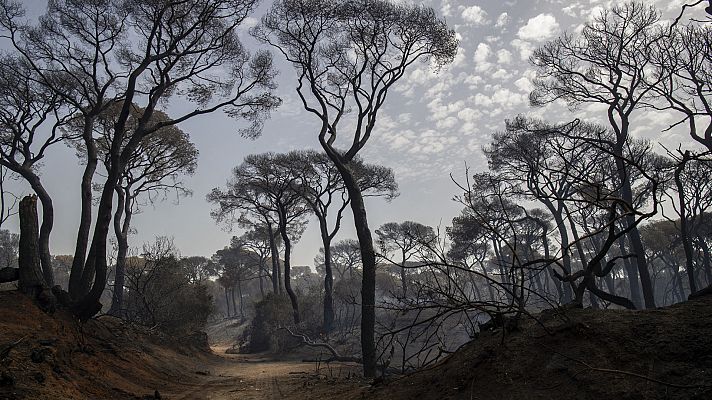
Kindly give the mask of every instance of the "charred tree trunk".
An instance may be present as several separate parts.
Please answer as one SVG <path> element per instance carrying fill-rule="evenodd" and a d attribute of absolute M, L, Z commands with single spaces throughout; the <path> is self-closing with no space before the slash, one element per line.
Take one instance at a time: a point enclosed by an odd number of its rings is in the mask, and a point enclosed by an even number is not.
<path fill-rule="evenodd" d="M 324 288 L 325 290 L 324 295 L 323 318 L 323 325 L 322 329 L 325 334 L 329 334 L 333 330 L 334 320 L 333 289 L 333 283 L 334 281 L 333 276 L 330 243 L 331 245 L 329 237 L 324 237 L 322 232 L 324 252 L 324 261 L 325 269 Z"/>
<path fill-rule="evenodd" d="M 41 267 L 39 239 L 39 232 L 37 206 L 37 196 L 25 196 L 19 203 L 20 228 L 18 270 L 18 285 L 21 292 L 35 299 L 48 287 L 44 280 Z"/>
<path fill-rule="evenodd" d="M 605 283 L 609 293 L 614 294 L 616 294 L 614 278 L 612 274 L 607 274 L 603 279 Z"/>
<path fill-rule="evenodd" d="M 623 257 L 623 262 L 626 273 L 628 277 L 630 292 L 630 296 L 633 302 L 638 308 L 642 308 L 643 304 L 639 286 L 639 282 L 637 270 L 631 263 L 627 257 Z M 618 240 L 618 246 L 620 250 L 621 255 L 624 256 L 628 254 L 625 243 L 625 237 L 621 236 Z"/>
<path fill-rule="evenodd" d="M 690 157 L 690 152 L 686 151 L 683 156 L 682 160 L 675 169 L 674 178 L 678 194 L 680 221 L 680 231 L 682 244 L 685 256 L 685 267 L 691 294 L 697 292 L 697 284 L 695 276 L 694 263 L 694 254 L 690 234 L 688 217 L 686 212 L 685 189 L 681 176 Z"/>
<path fill-rule="evenodd" d="M 259 286 L 261 297 L 262 298 L 266 297 L 265 296 L 264 281 L 264 277 L 263 272 L 265 271 L 264 264 L 264 260 L 260 260 L 259 280 Z"/>
<path fill-rule="evenodd" d="M 370 230 L 364 201 L 361 189 L 348 164 L 349 160 L 344 160 L 341 154 L 334 150 L 330 143 L 324 139 L 329 126 L 323 125 L 320 140 L 321 145 L 338 170 L 343 180 L 348 193 L 356 231 L 361 253 L 362 269 L 361 306 L 362 310 L 361 319 L 361 345 L 364 376 L 368 378 L 375 377 L 377 371 L 375 333 L 375 302 L 376 280 L 376 255 Z"/>
<path fill-rule="evenodd" d="M 654 291 L 648 267 L 643 243 L 634 216 L 629 215 L 624 218 L 624 222 L 630 230 L 627 235 L 630 241 L 633 252 L 635 255 L 635 260 L 642 290 L 644 303 L 646 308 L 655 308 Z M 621 183 L 621 197 L 632 209 L 633 205 L 633 198 L 630 178 L 623 160 L 621 151 L 620 157 L 615 158 Z"/>
<path fill-rule="evenodd" d="M 278 277 L 280 268 L 278 263 L 279 255 L 275 240 L 275 233 L 272 226 L 271 222 L 266 218 L 266 222 L 268 230 L 269 242 L 271 255 L 272 271 L 272 284 L 274 293 L 281 293 L 281 289 Z"/>
<path fill-rule="evenodd" d="M 112 304 L 108 314 L 119 316 L 124 308 L 123 303 L 126 261 L 129 247 L 128 242 L 128 236 L 132 214 L 132 209 L 131 205 L 133 201 L 130 193 L 130 189 L 126 189 L 119 187 L 116 191 L 118 199 L 117 202 L 117 209 L 114 215 L 114 229 L 118 246 L 115 267 L 115 276 L 113 288 Z"/>
<path fill-rule="evenodd" d="M 243 298 L 241 284 L 241 280 L 239 279 L 237 280 L 237 284 L 239 303 L 240 317 L 240 321 L 244 321 L 245 317 L 244 318 Z"/>
<path fill-rule="evenodd" d="M 551 263 L 547 263 L 545 267 L 548 275 L 543 276 L 545 287 L 545 292 L 548 292 L 549 288 L 549 281 L 553 280 L 554 285 L 556 289 L 559 301 L 562 302 L 564 298 L 564 294 L 561 281 L 555 277 Z M 537 220 L 539 223 L 539 225 L 542 229 L 542 234 L 541 238 L 542 244 L 544 251 L 544 258 L 549 261 L 550 257 L 550 250 L 548 234 L 548 230 L 546 224 Z"/>
<path fill-rule="evenodd" d="M 702 259 L 703 268 L 707 282 L 707 286 L 712 285 L 712 262 L 709 247 L 704 237 L 698 236 L 699 245 L 702 250 L 703 254 L 703 261 Z"/>
<path fill-rule="evenodd" d="M 508 302 L 514 301 L 516 297 L 516 288 L 511 283 L 510 275 L 505 269 L 505 260 L 501 252 L 501 248 L 496 238 L 492 238 L 492 243 L 496 261 L 498 269 L 499 269 L 500 281 L 501 286 L 504 290 L 505 296 Z"/>
<path fill-rule="evenodd" d="M 356 230 L 361 252 L 362 264 L 362 272 L 361 305 L 362 309 L 361 322 L 361 341 L 364 377 L 375 377 L 376 373 L 375 319 L 376 260 L 372 236 L 368 223 L 366 209 L 362 194 L 357 182 L 350 170 L 342 164 L 337 166 L 343 179 L 348 192 Z"/>
<path fill-rule="evenodd" d="M 294 323 L 299 324 L 300 320 L 299 307 L 296 295 L 291 286 L 290 272 L 291 266 L 291 241 L 287 232 L 287 226 L 286 211 L 280 203 L 279 208 L 279 229 L 284 245 L 284 283 L 285 289 L 290 299 L 293 312 Z"/>
<path fill-rule="evenodd" d="M 70 295 L 73 299 L 78 300 L 87 293 L 82 290 L 81 281 L 87 254 L 90 230 L 92 221 L 92 185 L 93 179 L 98 163 L 98 151 L 93 138 L 93 119 L 85 117 L 83 131 L 83 138 L 87 153 L 87 162 L 82 176 L 81 185 L 81 206 L 80 221 L 72 266 L 70 275 L 69 288 Z"/>
<path fill-rule="evenodd" d="M 670 264 L 666 262 L 669 268 L 671 268 L 673 272 L 672 281 L 673 279 L 673 287 L 677 293 L 679 301 L 683 301 L 687 298 L 685 291 L 682 278 L 679 272 L 679 267 L 676 263 Z"/>
<path fill-rule="evenodd" d="M 542 201 L 553 216 L 563 246 L 567 246 L 569 242 L 568 233 L 562 216 L 563 214 L 562 205 L 559 205 L 559 208 L 554 207 L 553 203 L 547 199 L 542 199 Z M 562 296 L 560 300 L 562 304 L 567 304 L 573 300 L 572 285 L 567 282 L 563 282 L 561 290 Z M 566 270 L 564 275 L 570 274 L 572 273 L 571 264 L 571 257 L 567 248 L 564 248 L 562 252 L 562 260 L 563 266 Z M 556 279 L 554 280 L 557 282 L 560 280 Z M 552 266 L 552 273 L 554 273 Z"/>
<path fill-rule="evenodd" d="M 96 223 L 88 257 L 82 273 L 81 286 L 81 291 L 87 293 L 76 304 L 74 312 L 81 320 L 89 319 L 101 310 L 102 306 L 100 300 L 107 283 L 107 261 L 106 257 L 107 247 L 107 239 L 111 224 L 114 193 L 117 187 L 123 163 L 118 155 L 112 155 L 108 175 L 102 191 L 98 209 Z M 120 146 L 119 142 L 112 145 Z M 118 138 L 122 135 L 114 135 Z"/>
<path fill-rule="evenodd" d="M 495 301 L 498 299 L 497 298 L 494 292 L 494 286 L 490 281 L 490 279 L 489 274 L 485 265 L 484 262 L 481 262 L 480 265 L 482 269 L 483 274 L 486 280 L 486 286 L 487 286 L 491 301 Z"/>
<path fill-rule="evenodd" d="M 19 172 L 27 181 L 41 202 L 42 208 L 42 222 L 39 228 L 38 247 L 41 268 L 45 284 L 51 288 L 54 284 L 54 279 L 49 246 L 51 232 L 53 227 L 54 215 L 54 210 L 52 200 L 42 184 L 38 175 L 31 170 L 27 169 L 23 169 Z"/>
<path fill-rule="evenodd" d="M 226 305 L 227 313 L 227 318 L 230 318 L 230 304 L 228 292 L 228 288 L 226 287 L 224 287 L 224 292 Z"/>
<path fill-rule="evenodd" d="M 404 300 L 407 296 L 407 286 L 406 265 L 405 267 L 406 259 L 406 255 L 405 251 L 402 251 L 402 259 L 400 271 L 400 275 L 402 290 Z"/>
<path fill-rule="evenodd" d="M 150 121 L 156 104 L 151 102 L 144 110 L 138 126 L 134 131 L 127 143 L 123 147 L 127 123 L 133 104 L 133 99 L 136 93 L 136 87 L 140 74 L 148 67 L 148 63 L 144 62 L 135 69 L 128 78 L 126 90 L 122 108 L 114 125 L 109 155 L 107 159 L 108 170 L 106 179 L 102 190 L 88 258 L 83 268 L 81 285 L 82 289 L 91 288 L 81 299 L 75 303 L 74 312 L 82 321 L 92 317 L 101 310 L 100 300 L 107 283 L 107 239 L 111 223 L 114 192 L 119 183 L 125 165 L 147 133 L 144 129 L 146 121 Z M 156 99 L 161 98 L 161 88 L 154 93 Z"/>
<path fill-rule="evenodd" d="M 232 302 L 233 312 L 233 317 L 237 317 L 237 308 L 235 298 L 235 288 L 233 285 L 230 290 L 230 294 Z"/>

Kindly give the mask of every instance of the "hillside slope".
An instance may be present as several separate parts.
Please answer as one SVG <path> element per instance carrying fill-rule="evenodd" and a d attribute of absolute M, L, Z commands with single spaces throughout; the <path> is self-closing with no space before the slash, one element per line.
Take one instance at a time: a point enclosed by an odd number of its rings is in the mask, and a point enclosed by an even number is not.
<path fill-rule="evenodd" d="M 595 310 L 585 309 L 568 310 L 564 316 L 551 312 L 538 316 L 539 324 L 529 320 L 519 331 L 503 336 L 501 331 L 483 333 L 480 337 L 435 366 L 353 396 L 385 400 L 414 399 L 422 400 L 439 399 L 590 399 L 712 399 L 712 296 L 708 295 L 691 301 L 666 308 L 646 311 Z"/>
<path fill-rule="evenodd" d="M 499 399 L 666 399 L 712 399 L 712 295 L 667 308 L 634 312 L 614 310 L 569 310 L 564 314 L 547 312 L 523 323 L 520 330 L 503 335 L 501 331 L 487 332 L 432 368 L 373 386 L 353 375 L 360 369 L 356 366 L 340 365 L 325 366 L 242 355 L 218 357 L 207 350 L 204 337 L 180 340 L 126 325 L 117 319 L 104 317 L 86 324 L 81 330 L 70 316 L 60 312 L 52 316 L 42 313 L 27 299 L 16 293 L 0 292 L 0 399 L 152 399 L 157 389 L 163 399 L 232 399 L 236 398 L 345 399 L 417 400 L 462 399 L 494 400 Z M 5 354 L 2 350 L 20 341 Z"/>
<path fill-rule="evenodd" d="M 178 340 L 163 335 L 127 325 L 115 318 L 103 317 L 89 322 L 80 327 L 70 315 L 60 311 L 53 315 L 45 314 L 35 307 L 30 300 L 16 292 L 0 292 L 0 399 L 134 399 L 153 398 L 156 390 L 160 392 L 170 384 L 174 388 L 176 383 L 189 385 L 200 380 L 196 370 L 214 357 L 209 351 L 205 338 L 186 338 Z M 7 347 L 16 344 L 3 354 Z"/>

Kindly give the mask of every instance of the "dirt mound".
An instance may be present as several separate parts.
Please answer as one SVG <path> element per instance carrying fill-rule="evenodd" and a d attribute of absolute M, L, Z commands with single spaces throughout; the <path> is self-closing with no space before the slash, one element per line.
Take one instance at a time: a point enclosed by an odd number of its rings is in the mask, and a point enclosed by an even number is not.
<path fill-rule="evenodd" d="M 245 331 L 249 325 L 248 321 L 241 321 L 237 319 L 223 319 L 225 320 L 216 321 L 208 324 L 205 329 L 210 345 L 224 347 L 231 347 L 239 342 L 239 338 L 243 337 Z"/>
<path fill-rule="evenodd" d="M 102 317 L 80 326 L 69 314 L 59 311 L 53 315 L 44 314 L 27 298 L 15 292 L 0 292 L 0 399 L 112 399 L 153 398 L 156 390 L 160 393 L 168 382 L 182 382 L 188 385 L 196 378 L 195 373 L 198 363 L 214 357 L 209 351 L 206 335 L 196 334 L 181 338 L 174 338 L 126 324 L 120 320 L 109 317 Z"/>
<path fill-rule="evenodd" d="M 352 397 L 395 400 L 416 398 L 420 400 L 439 399 L 592 399 L 712 399 L 712 296 L 705 296 L 689 302 L 662 309 L 641 311 L 594 310 L 586 309 L 568 310 L 563 314 L 548 312 L 537 317 L 538 322 L 531 321 L 524 323 L 520 330 L 503 336 L 501 331 L 487 332 L 434 367 L 363 392 Z"/>

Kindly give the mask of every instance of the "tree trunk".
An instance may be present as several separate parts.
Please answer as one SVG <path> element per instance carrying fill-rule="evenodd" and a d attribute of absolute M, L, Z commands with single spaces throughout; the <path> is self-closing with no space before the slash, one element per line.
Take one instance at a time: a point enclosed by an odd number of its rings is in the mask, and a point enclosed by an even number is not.
<path fill-rule="evenodd" d="M 272 281 L 273 291 L 275 294 L 281 292 L 281 289 L 278 277 L 280 268 L 278 263 L 279 255 L 275 240 L 275 233 L 269 220 L 266 217 L 265 220 L 268 230 L 270 250 L 271 252 L 272 274 Z"/>
<path fill-rule="evenodd" d="M 285 289 L 290 299 L 293 312 L 294 323 L 299 325 L 300 319 L 298 302 L 296 295 L 291 286 L 290 272 L 291 266 L 291 241 L 287 232 L 287 226 L 286 211 L 280 203 L 279 218 L 280 218 L 279 225 L 279 229 L 284 245 L 284 283 Z"/>
<path fill-rule="evenodd" d="M 237 284 L 239 301 L 240 317 L 240 321 L 244 321 L 245 317 L 244 318 L 243 300 L 241 284 L 241 280 L 238 279 Z"/>
<path fill-rule="evenodd" d="M 148 66 L 148 62 L 142 62 L 131 74 L 128 79 L 123 105 L 113 129 L 113 135 L 110 147 L 111 151 L 107 160 L 108 169 L 107 177 L 102 190 L 97 213 L 97 217 L 88 258 L 83 268 L 81 288 L 91 287 L 87 294 L 75 303 L 74 312 L 82 321 L 90 318 L 100 311 L 102 307 L 100 300 L 107 283 L 107 239 L 111 223 L 114 191 L 119 183 L 124 167 L 131 156 L 146 135 L 144 122 L 150 120 L 155 109 L 155 102 L 148 105 L 141 116 L 139 125 L 133 132 L 127 144 L 122 147 L 126 133 L 126 126 L 133 103 L 133 99 L 136 93 L 136 85 L 140 75 Z M 154 93 L 156 99 L 160 99 L 160 90 Z"/>
<path fill-rule="evenodd" d="M 494 285 L 490 282 L 490 278 L 485 265 L 483 262 L 479 262 L 482 269 L 483 274 L 486 280 L 486 286 L 487 286 L 491 301 L 495 301 L 497 300 L 494 292 Z"/>
<path fill-rule="evenodd" d="M 630 296 L 633 302 L 638 308 L 642 308 L 643 304 L 639 286 L 638 274 L 635 268 L 627 257 L 623 258 L 624 267 L 626 271 L 628 277 L 630 292 Z M 618 245 L 622 256 L 626 256 L 628 254 L 626 249 L 625 242 L 625 236 L 621 236 L 618 240 Z"/>
<path fill-rule="evenodd" d="M 712 262 L 709 247 L 703 236 L 698 236 L 698 241 L 701 248 L 703 252 L 703 268 L 707 282 L 707 286 L 712 285 Z"/>
<path fill-rule="evenodd" d="M 630 241 L 632 249 L 634 253 L 642 290 L 644 303 L 646 308 L 655 308 L 654 291 L 648 267 L 643 243 L 635 220 L 635 216 L 631 215 L 624 218 L 624 222 L 630 230 L 627 235 Z M 617 149 L 619 153 L 616 158 L 616 164 L 621 185 L 621 197 L 631 208 L 634 207 L 630 177 L 623 159 L 623 154 L 622 149 Z"/>
<path fill-rule="evenodd" d="M 683 301 L 687 298 L 684 287 L 682 283 L 682 279 L 679 272 L 679 266 L 675 263 L 671 264 L 666 262 L 664 263 L 673 271 L 672 280 L 672 285 L 674 290 L 677 294 L 678 301 Z"/>
<path fill-rule="evenodd" d="M 615 283 L 613 275 L 609 273 L 603 278 L 604 282 L 605 283 L 609 293 L 614 294 L 615 296 L 616 292 L 615 287 Z"/>
<path fill-rule="evenodd" d="M 501 252 L 501 249 L 496 238 L 493 238 L 492 241 L 493 248 L 498 269 L 499 269 L 500 281 L 501 286 L 504 290 L 507 301 L 510 302 L 514 300 L 516 296 L 516 292 L 515 287 L 511 284 L 511 280 L 508 272 L 505 271 L 504 267 L 505 261 Z"/>
<path fill-rule="evenodd" d="M 376 254 L 374 249 L 372 235 L 369 227 L 365 205 L 361 189 L 351 170 L 348 165 L 348 161 L 344 162 L 341 156 L 323 137 L 328 129 L 328 125 L 322 125 L 322 130 L 320 136 L 320 144 L 334 164 L 338 170 L 343 180 L 348 193 L 356 231 L 360 247 L 362 263 L 361 313 L 361 343 L 364 377 L 371 378 L 376 376 L 375 312 L 376 268 Z"/>
<path fill-rule="evenodd" d="M 333 283 L 334 281 L 333 276 L 330 243 L 328 236 L 324 237 L 322 232 L 322 239 L 324 250 L 324 261 L 325 269 L 324 288 L 325 290 L 324 295 L 323 318 L 323 333 L 328 334 L 333 330 L 334 318 L 333 293 Z"/>
<path fill-rule="evenodd" d="M 554 218 L 561 240 L 562 246 L 568 246 L 569 241 L 568 234 L 562 215 L 561 206 L 558 209 L 554 207 L 553 203 L 547 199 L 540 200 L 543 202 Z M 570 283 L 564 282 L 563 281 L 560 302 L 564 304 L 571 302 L 573 298 L 572 291 L 572 287 Z M 569 252 L 566 248 L 562 250 L 562 262 L 565 269 L 566 269 L 565 274 L 572 274 L 571 257 Z M 557 278 L 554 279 L 558 282 Z M 553 274 L 553 266 L 552 269 Z"/>
<path fill-rule="evenodd" d="M 83 138 L 87 153 L 87 162 L 82 176 L 81 185 L 81 204 L 80 221 L 72 266 L 70 275 L 69 288 L 70 295 L 73 299 L 78 300 L 87 293 L 81 290 L 82 275 L 86 258 L 92 219 L 92 185 L 93 177 L 97 167 L 98 161 L 98 153 L 96 145 L 93 138 L 93 118 L 84 118 Z"/>
<path fill-rule="evenodd" d="M 279 291 L 279 294 L 282 294 L 284 292 L 284 288 L 282 276 L 282 268 L 279 255 L 279 251 L 277 254 L 278 254 L 276 261 L 277 265 L 277 279 Z"/>
<path fill-rule="evenodd" d="M 403 298 L 405 299 L 407 295 L 407 280 L 405 264 L 406 262 L 406 256 L 405 251 L 402 251 L 402 261 L 400 271 L 400 275 L 402 288 Z"/>
<path fill-rule="evenodd" d="M 226 287 L 225 286 L 224 291 L 226 304 L 227 314 L 227 318 L 230 318 L 230 304 L 228 292 L 228 288 Z"/>
<path fill-rule="evenodd" d="M 113 223 L 118 246 L 115 267 L 115 276 L 113 290 L 112 303 L 108 314 L 119 316 L 124 308 L 123 305 L 126 260 L 128 252 L 128 235 L 132 213 L 131 205 L 133 200 L 130 195 L 130 191 L 120 187 L 116 189 L 117 197 L 117 209 L 114 215 Z"/>
<path fill-rule="evenodd" d="M 348 192 L 356 230 L 361 252 L 362 264 L 362 274 L 361 305 L 362 309 L 361 322 L 361 341 L 364 377 L 376 377 L 375 317 L 376 259 L 372 236 L 368 223 L 364 200 L 359 186 L 348 167 L 337 165 L 343 179 Z"/>
<path fill-rule="evenodd" d="M 675 183 L 677 187 L 679 205 L 680 225 L 680 231 L 682 244 L 685 256 L 685 266 L 689 284 L 690 292 L 694 294 L 697 290 L 697 285 L 694 268 L 694 254 L 690 235 L 688 218 L 686 210 L 685 193 L 685 188 L 681 178 L 690 154 L 687 150 L 683 156 L 682 160 L 675 169 L 674 176 Z"/>
<path fill-rule="evenodd" d="M 231 287 L 230 292 L 232 302 L 233 310 L 233 316 L 236 317 L 237 317 L 237 308 L 235 298 L 235 286 Z"/>
<path fill-rule="evenodd" d="M 466 275 L 472 287 L 472 294 L 474 297 L 475 302 L 476 301 L 480 300 L 479 301 L 483 300 L 483 298 L 475 279 L 475 274 L 468 274 L 470 273 L 466 274 Z"/>
<path fill-rule="evenodd" d="M 75 313 L 82 321 L 90 318 L 100 311 L 102 306 L 100 300 L 107 283 L 107 239 L 111 224 L 114 193 L 119 181 L 124 163 L 123 157 L 112 154 L 107 178 L 103 187 L 98 209 L 96 223 L 88 257 L 83 270 L 81 286 L 82 292 L 88 292 L 76 304 Z M 127 145 L 122 155 L 134 150 Z M 112 146 L 119 146 L 121 142 L 112 144 Z M 123 135 L 115 135 L 115 138 Z"/>
<path fill-rule="evenodd" d="M 54 286 L 54 279 L 49 246 L 51 232 L 53 227 L 54 215 L 54 210 L 52 200 L 50 196 L 43 186 L 38 175 L 29 169 L 22 169 L 21 174 L 28 182 L 40 200 L 42 207 L 42 222 L 39 231 L 39 236 L 38 241 L 40 261 L 45 284 L 49 287 Z"/>
<path fill-rule="evenodd" d="M 265 296 L 264 281 L 264 277 L 263 272 L 265 271 L 264 264 L 264 260 L 260 260 L 259 279 L 259 286 L 261 297 L 262 298 L 266 297 Z"/>
<path fill-rule="evenodd" d="M 37 210 L 37 197 L 33 195 L 24 197 L 19 204 L 20 229 L 19 250 L 19 257 L 18 261 L 19 269 L 18 284 L 20 291 L 35 299 L 47 287 L 42 274 L 40 257 L 38 217 Z"/>
<path fill-rule="evenodd" d="M 562 286 L 562 282 L 556 278 L 554 274 L 552 265 L 548 262 L 545 267 L 547 271 L 547 275 L 543 276 L 545 288 L 545 293 L 548 293 L 549 289 L 549 283 L 552 279 L 557 292 L 559 302 L 561 302 L 564 296 Z M 542 229 L 542 234 L 541 238 L 542 244 L 544 251 L 544 259 L 549 261 L 550 257 L 550 248 L 548 235 L 548 231 L 547 227 L 545 223 L 542 222 L 539 224 Z"/>

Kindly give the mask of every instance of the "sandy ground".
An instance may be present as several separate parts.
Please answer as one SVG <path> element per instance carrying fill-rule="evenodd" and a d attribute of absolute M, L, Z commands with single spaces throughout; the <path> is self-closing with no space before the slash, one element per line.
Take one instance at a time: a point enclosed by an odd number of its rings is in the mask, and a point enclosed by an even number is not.
<path fill-rule="evenodd" d="M 157 390 L 162 400 L 185 399 L 198 400 L 249 399 L 339 399 L 360 398 L 360 390 L 369 386 L 360 377 L 360 366 L 346 364 L 304 363 L 296 355 L 286 359 L 276 359 L 266 355 L 225 355 L 226 343 L 208 353 L 204 342 L 197 337 L 176 338 L 147 330 L 110 317 L 100 318 L 80 326 L 67 312 L 59 311 L 52 315 L 43 313 L 27 298 L 16 292 L 0 292 L 0 396 L 0 400 L 103 400 L 152 399 Z M 314 352 L 305 353 L 305 357 L 314 358 Z"/>
<path fill-rule="evenodd" d="M 161 400 L 295 399 L 462 400 L 548 400 L 559 398 L 590 400 L 712 400 L 712 295 L 666 308 L 638 311 L 574 309 L 540 314 L 535 321 L 523 321 L 520 328 L 503 336 L 501 330 L 480 333 L 479 338 L 436 365 L 410 375 L 371 384 L 360 377 L 360 366 L 340 363 L 304 363 L 300 358 L 274 359 L 267 355 L 227 355 L 220 346 L 208 353 L 204 340 L 195 337 L 175 338 L 134 326 L 112 318 L 100 318 L 79 326 L 68 313 L 44 314 L 26 298 L 16 293 L 0 293 L 0 400 L 139 400 L 154 399 L 154 391 L 159 390 Z"/>
<path fill-rule="evenodd" d="M 204 377 L 197 384 L 177 384 L 160 393 L 165 399 L 196 400 L 219 400 L 238 399 L 242 400 L 261 399 L 312 399 L 339 398 L 346 393 L 351 393 L 366 385 L 358 378 L 359 366 L 337 363 L 325 364 L 307 363 L 297 360 L 277 360 L 261 355 L 232 355 L 224 353 L 225 347 L 213 347 L 213 351 L 220 357 L 212 363 L 200 366 L 195 375 Z"/>

